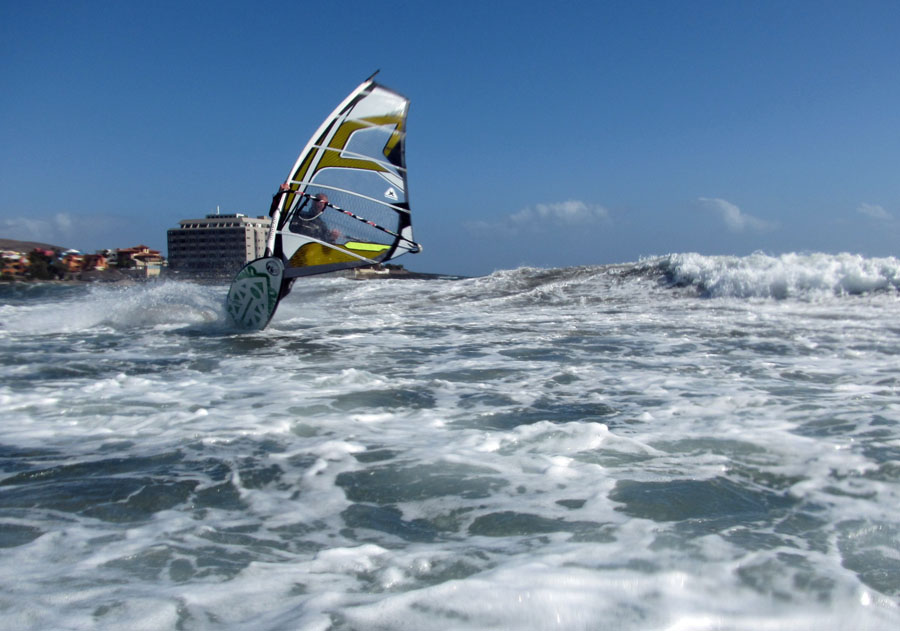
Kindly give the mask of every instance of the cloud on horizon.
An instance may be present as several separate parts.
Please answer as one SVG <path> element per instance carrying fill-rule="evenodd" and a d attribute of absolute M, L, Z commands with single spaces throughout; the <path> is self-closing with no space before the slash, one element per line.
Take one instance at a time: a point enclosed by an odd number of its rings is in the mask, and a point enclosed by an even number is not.
<path fill-rule="evenodd" d="M 738 206 L 721 198 L 708 198 L 702 197 L 697 200 L 703 207 L 716 213 L 724 223 L 728 230 L 732 232 L 757 231 L 765 231 L 776 227 L 771 223 L 742 212 Z"/>
<path fill-rule="evenodd" d="M 69 241 L 74 239 L 74 223 L 72 217 L 65 213 L 58 213 L 50 218 L 17 217 L 0 219 L 0 236 L 7 238 L 25 241 L 33 241 L 55 245 L 70 247 Z"/>
<path fill-rule="evenodd" d="M 580 200 L 569 200 L 565 201 L 545 204 L 537 204 L 506 215 L 497 221 L 478 221 L 465 223 L 470 232 L 481 233 L 492 233 L 503 232 L 507 233 L 532 232 L 563 227 L 575 227 L 593 224 L 609 220 L 609 212 L 605 207 L 595 204 L 589 204 Z"/>
<path fill-rule="evenodd" d="M 864 203 L 862 203 L 856 208 L 857 212 L 877 220 L 889 221 L 893 219 L 893 216 L 880 205 Z"/>
<path fill-rule="evenodd" d="M 509 219 L 512 223 L 527 225 L 535 223 L 547 223 L 567 226 L 580 225 L 586 222 L 595 222 L 609 219 L 609 213 L 605 208 L 599 205 L 591 205 L 579 200 L 569 200 L 548 204 L 538 204 L 533 207 L 529 207 L 509 215 Z"/>

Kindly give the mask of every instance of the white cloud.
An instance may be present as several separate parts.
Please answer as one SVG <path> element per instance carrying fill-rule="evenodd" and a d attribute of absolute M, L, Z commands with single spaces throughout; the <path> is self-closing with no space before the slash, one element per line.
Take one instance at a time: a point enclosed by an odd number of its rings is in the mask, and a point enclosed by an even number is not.
<path fill-rule="evenodd" d="M 773 224 L 747 214 L 742 212 L 739 207 L 726 200 L 719 198 L 709 198 L 701 197 L 698 201 L 705 207 L 718 214 L 728 229 L 732 232 L 742 232 L 747 230 L 758 231 L 766 230 L 772 228 Z"/>
<path fill-rule="evenodd" d="M 875 204 L 861 203 L 857 208 L 857 212 L 878 220 L 889 220 L 893 219 L 892 215 L 881 206 Z"/>
<path fill-rule="evenodd" d="M 59 213 L 50 218 L 13 217 L 0 220 L 0 233 L 7 238 L 28 241 L 35 241 L 54 245 L 67 246 L 67 242 L 73 238 L 73 229 L 74 223 L 70 215 L 63 213 Z"/>
<path fill-rule="evenodd" d="M 476 236 L 486 236 L 484 237 L 493 236 L 497 229 L 496 225 L 486 221 L 478 220 L 480 221 L 475 221 L 465 222 L 464 226 L 470 233 Z"/>
<path fill-rule="evenodd" d="M 599 205 L 591 205 L 579 200 L 570 200 L 548 204 L 538 204 L 533 207 L 529 207 L 509 215 L 508 219 L 518 225 L 546 224 L 570 226 L 596 222 L 608 219 L 609 213 L 605 208 Z"/>
<path fill-rule="evenodd" d="M 524 232 L 537 232 L 562 227 L 575 228 L 589 226 L 609 219 L 609 212 L 603 206 L 576 200 L 570 200 L 547 204 L 538 204 L 507 215 L 497 220 L 488 221 L 484 220 L 468 222 L 464 225 L 470 233 L 477 236 L 496 236 L 500 234 L 512 235 Z"/>

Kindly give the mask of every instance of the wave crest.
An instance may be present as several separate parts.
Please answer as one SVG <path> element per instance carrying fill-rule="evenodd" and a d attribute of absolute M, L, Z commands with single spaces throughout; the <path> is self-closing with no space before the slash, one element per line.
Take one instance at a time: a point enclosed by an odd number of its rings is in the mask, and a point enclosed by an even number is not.
<path fill-rule="evenodd" d="M 824 296 L 859 295 L 876 292 L 900 290 L 900 260 L 894 257 L 871 258 L 845 253 L 835 255 L 820 253 L 805 254 L 791 253 L 775 256 L 758 253 L 745 257 L 723 256 L 705 256 L 693 253 L 667 255 L 657 260 L 657 264 L 670 284 L 679 287 L 694 287 L 701 296 L 746 298 L 755 297 L 782 299 Z"/>

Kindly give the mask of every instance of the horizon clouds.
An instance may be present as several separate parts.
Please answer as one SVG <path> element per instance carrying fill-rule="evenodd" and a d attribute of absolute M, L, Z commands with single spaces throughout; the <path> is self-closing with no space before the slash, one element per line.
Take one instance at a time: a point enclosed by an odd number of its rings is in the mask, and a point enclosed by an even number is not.
<path fill-rule="evenodd" d="M 713 211 L 723 222 L 728 230 L 735 233 L 747 231 L 765 231 L 774 228 L 775 224 L 755 217 L 744 212 L 736 205 L 722 198 L 713 198 L 699 197 L 698 202 L 704 208 Z"/>

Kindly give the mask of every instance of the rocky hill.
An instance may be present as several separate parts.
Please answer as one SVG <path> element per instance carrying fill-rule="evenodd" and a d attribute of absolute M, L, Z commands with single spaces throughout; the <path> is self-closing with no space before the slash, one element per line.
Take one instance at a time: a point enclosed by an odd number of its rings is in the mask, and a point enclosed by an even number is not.
<path fill-rule="evenodd" d="M 10 239 L 0 238 L 0 250 L 7 250 L 25 253 L 29 252 L 36 248 L 52 250 L 67 250 L 68 248 L 56 245 L 38 242 L 14 240 Z"/>

